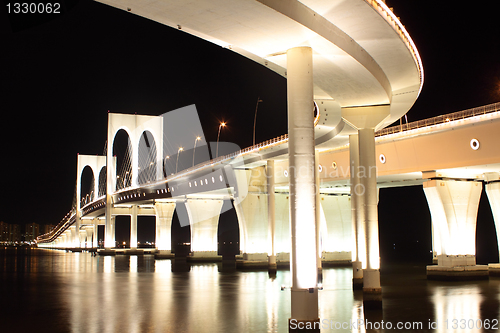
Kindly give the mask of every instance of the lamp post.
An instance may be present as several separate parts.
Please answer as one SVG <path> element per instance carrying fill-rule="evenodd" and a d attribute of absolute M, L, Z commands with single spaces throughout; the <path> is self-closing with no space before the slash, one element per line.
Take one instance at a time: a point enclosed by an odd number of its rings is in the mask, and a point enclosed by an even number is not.
<path fill-rule="evenodd" d="M 194 167 L 195 156 L 195 152 L 197 141 L 200 141 L 201 139 L 201 137 L 199 136 L 197 136 L 194 143 L 193 156 L 193 161 L 192 166 Z"/>
<path fill-rule="evenodd" d="M 167 155 L 165 158 L 164 163 L 163 167 L 164 165 L 163 172 L 164 170 L 164 175 L 166 178 L 168 174 L 167 169 L 167 162 L 168 162 L 170 157 Z"/>
<path fill-rule="evenodd" d="M 256 106 L 254 119 L 253 136 L 253 145 L 255 145 L 255 140 L 256 124 L 257 113 L 259 102 L 264 102 L 259 98 L 261 97 L 258 97 Z"/>
<path fill-rule="evenodd" d="M 178 150 L 176 164 L 176 172 L 177 174 L 178 165 L 178 161 L 180 153 L 181 151 L 182 153 L 183 149 L 181 146 Z"/>
<path fill-rule="evenodd" d="M 216 146 L 216 159 L 218 156 L 218 146 L 219 140 L 221 129 L 221 128 L 226 126 L 226 123 L 225 122 L 221 122 L 218 129 L 217 143 Z"/>

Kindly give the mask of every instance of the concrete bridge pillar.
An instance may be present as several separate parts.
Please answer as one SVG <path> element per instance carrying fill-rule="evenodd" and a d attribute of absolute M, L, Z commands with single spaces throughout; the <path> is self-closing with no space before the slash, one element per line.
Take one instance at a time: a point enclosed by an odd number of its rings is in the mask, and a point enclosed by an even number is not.
<path fill-rule="evenodd" d="M 186 207 L 191 227 L 191 249 L 193 253 L 193 258 L 202 260 L 205 259 L 221 258 L 218 254 L 218 246 L 217 242 L 219 217 L 223 203 L 223 200 L 204 200 L 188 199 L 186 202 Z"/>
<path fill-rule="evenodd" d="M 75 230 L 76 230 L 80 231 L 81 225 L 81 213 L 79 209 L 77 207 L 76 211 L 75 222 Z M 77 237 L 74 238 L 74 247 L 76 248 L 80 248 L 82 247 L 82 243 L 80 238 L 78 234 Z M 79 235 L 79 232 L 78 233 Z"/>
<path fill-rule="evenodd" d="M 158 251 L 155 257 L 159 258 L 168 257 L 172 257 L 171 249 L 171 228 L 172 220 L 175 210 L 176 206 L 176 202 L 155 202 L 154 206 L 156 215 L 156 239 L 155 244 Z"/>
<path fill-rule="evenodd" d="M 106 206 L 106 211 L 105 232 L 105 236 L 104 245 L 105 249 L 110 249 L 115 247 L 116 246 L 115 239 L 115 216 L 111 215 L 111 209 L 108 217 L 108 211 Z"/>
<path fill-rule="evenodd" d="M 350 196 L 344 195 L 328 195 L 322 194 L 319 196 L 320 206 L 319 212 L 320 214 L 320 227 L 322 239 L 322 246 L 321 257 L 324 266 L 344 264 L 350 264 L 352 257 L 351 251 L 353 242 L 352 237 L 351 202 Z"/>
<path fill-rule="evenodd" d="M 486 182 L 485 188 L 492 212 L 497 233 L 497 240 L 499 250 L 500 248 L 500 175 L 497 173 L 488 173 L 484 175 Z M 489 271 L 490 275 L 500 276 L 500 263 L 494 263 L 489 265 Z"/>
<path fill-rule="evenodd" d="M 497 173 L 489 173 L 484 175 L 487 182 L 485 188 L 492 212 L 495 224 L 495 227 L 497 231 L 497 239 L 499 248 L 500 250 L 500 175 Z"/>
<path fill-rule="evenodd" d="M 434 179 L 425 182 L 423 186 L 431 214 L 432 221 L 433 235 L 437 240 L 433 243 L 441 246 L 436 251 L 438 255 L 438 266 L 427 266 L 427 274 L 429 278 L 436 279 L 481 277 L 489 275 L 486 266 L 476 266 L 475 255 L 475 245 L 477 214 L 482 188 L 482 182 L 462 180 Z"/>
<path fill-rule="evenodd" d="M 375 128 L 387 118 L 390 116 L 390 105 L 379 105 L 375 106 L 342 108 L 342 116 L 343 120 L 358 131 L 358 147 L 359 165 L 356 169 L 351 166 L 351 171 L 356 174 L 354 179 L 356 182 L 354 190 L 357 226 L 362 226 L 364 232 L 366 257 L 364 259 L 366 263 L 362 261 L 363 273 L 363 300 L 365 308 L 382 308 L 382 295 L 380 281 L 380 262 L 378 228 L 378 212 L 377 208 L 378 202 L 377 179 L 375 144 Z"/>
<path fill-rule="evenodd" d="M 62 234 L 63 239 L 63 243 L 62 244 L 63 248 L 67 248 L 71 247 L 72 240 L 71 235 L 71 230 L 69 229 Z"/>
<path fill-rule="evenodd" d="M 269 243 L 270 247 L 268 261 L 268 267 L 269 271 L 274 273 L 277 269 L 276 252 L 275 242 L 276 236 L 276 224 L 275 201 L 275 187 L 274 164 L 274 160 L 268 160 L 266 169 L 267 179 L 268 206 L 268 229 Z"/>
<path fill-rule="evenodd" d="M 93 238 L 95 238 L 94 230 L 93 226 L 88 226 L 85 228 L 86 236 L 86 243 L 85 247 L 88 248 L 93 248 Z"/>
<path fill-rule="evenodd" d="M 87 247 L 86 244 L 87 233 L 85 229 L 85 228 L 81 229 L 80 229 L 78 233 L 79 235 L 79 248 L 83 248 Z"/>
<path fill-rule="evenodd" d="M 70 236 L 68 244 L 69 249 L 70 248 L 76 248 L 79 244 L 79 234 L 75 226 L 74 225 L 69 228 L 70 230 Z"/>
<path fill-rule="evenodd" d="M 275 246 L 277 266 L 281 263 L 285 263 L 289 264 L 290 260 L 291 246 L 290 238 L 291 240 L 290 223 L 290 210 L 289 205 L 290 197 L 288 193 L 284 193 L 277 192 L 275 195 L 275 215 L 276 221 L 275 228 Z"/>
<path fill-rule="evenodd" d="M 92 247 L 97 249 L 99 247 L 98 242 L 98 220 L 96 217 L 92 222 L 92 231 L 93 235 L 92 242 Z"/>
<path fill-rule="evenodd" d="M 138 210 L 138 206 L 136 205 L 132 205 L 131 210 L 131 218 L 130 247 L 132 249 L 137 249 L 138 242 L 137 237 L 137 224 Z"/>
<path fill-rule="evenodd" d="M 349 135 L 350 174 L 351 215 L 353 238 L 354 241 L 352 249 L 353 271 L 353 289 L 357 290 L 363 288 L 363 261 L 366 268 L 366 244 L 364 235 L 365 233 L 363 221 L 362 201 L 358 198 L 361 193 L 362 187 L 359 180 L 359 173 L 355 171 L 359 170 L 359 141 L 358 134 Z"/>
<path fill-rule="evenodd" d="M 268 266 L 268 256 L 270 251 L 268 197 L 266 186 L 266 170 L 264 166 L 260 166 L 249 170 L 235 170 L 236 175 L 238 192 L 238 199 L 233 202 L 238 219 L 240 231 L 240 249 L 243 254 L 243 261 L 239 264 L 247 266 Z"/>
<path fill-rule="evenodd" d="M 314 171 L 315 167 L 313 103 L 313 74 L 312 51 L 311 47 L 297 47 L 287 50 L 287 83 L 289 150 L 289 169 L 290 215 L 291 239 L 291 274 L 292 278 L 291 297 L 291 316 L 290 321 L 302 322 L 306 326 L 316 325 L 319 321 L 317 275 L 317 268 L 316 199 L 316 195 Z"/>

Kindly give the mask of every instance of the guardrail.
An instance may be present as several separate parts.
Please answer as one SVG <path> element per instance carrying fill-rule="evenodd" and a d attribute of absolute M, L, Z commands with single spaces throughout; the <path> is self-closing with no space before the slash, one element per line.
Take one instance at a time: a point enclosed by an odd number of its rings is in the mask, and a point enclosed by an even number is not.
<path fill-rule="evenodd" d="M 468 118 L 476 116 L 495 112 L 500 111 L 500 103 L 497 102 L 492 104 L 447 114 L 439 116 L 418 121 L 411 122 L 406 124 L 398 125 L 390 127 L 378 131 L 374 134 L 377 137 L 407 131 L 419 128 L 431 126 L 449 122 Z"/>

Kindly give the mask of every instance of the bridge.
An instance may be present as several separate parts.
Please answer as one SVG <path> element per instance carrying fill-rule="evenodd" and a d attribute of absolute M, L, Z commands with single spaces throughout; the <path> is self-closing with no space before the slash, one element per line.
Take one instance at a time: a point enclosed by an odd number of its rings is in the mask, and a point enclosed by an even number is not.
<path fill-rule="evenodd" d="M 223 200 L 231 199 L 239 219 L 240 245 L 245 265 L 267 262 L 272 270 L 281 262 L 289 261 L 292 275 L 291 318 L 306 323 L 318 323 L 318 272 L 322 260 L 333 262 L 353 261 L 353 288 L 362 285 L 365 306 L 381 307 L 380 266 L 378 239 L 377 182 L 384 186 L 423 183 L 434 221 L 434 244 L 439 267 L 453 270 L 457 267 L 476 267 L 468 234 L 473 227 L 474 205 L 481 179 L 487 181 L 492 193 L 496 193 L 494 140 L 497 105 L 485 107 L 484 113 L 423 126 L 380 130 L 399 120 L 411 107 L 420 93 L 425 77 L 418 52 L 407 31 L 392 11 L 380 0 L 297 1 L 293 0 L 247 0 L 189 1 L 103 0 L 102 2 L 193 35 L 238 53 L 287 78 L 288 112 L 288 134 L 223 156 L 223 143 L 206 143 L 193 106 L 173 111 L 161 116 L 149 116 L 109 114 L 106 154 L 102 156 L 78 155 L 77 184 L 75 206 L 52 233 L 40 237 L 39 245 L 66 248 L 96 247 L 97 224 L 105 224 L 105 247 L 108 252 L 115 246 L 114 233 L 115 215 L 131 215 L 131 248 L 137 248 L 137 215 L 156 215 L 156 247 L 160 256 L 171 254 L 170 225 L 176 205 L 185 204 L 188 216 L 180 222 L 191 228 L 191 251 L 194 258 L 213 258 L 217 256 L 217 224 Z M 486 164 L 493 173 L 485 172 L 475 178 L 461 175 L 459 170 L 472 170 Z M 446 155 L 435 151 L 436 165 L 427 153 L 448 137 Z M 82 175 L 95 180 L 89 190 L 82 189 Z M 191 168 L 182 169 L 182 160 L 189 154 Z M 124 138 L 124 153 L 119 152 L 118 137 Z M 468 208 L 454 215 L 450 212 L 464 205 Z M 426 147 L 437 136 L 440 143 Z M 485 131 L 469 132 L 483 126 Z M 471 157 L 464 162 L 461 153 Z"/>

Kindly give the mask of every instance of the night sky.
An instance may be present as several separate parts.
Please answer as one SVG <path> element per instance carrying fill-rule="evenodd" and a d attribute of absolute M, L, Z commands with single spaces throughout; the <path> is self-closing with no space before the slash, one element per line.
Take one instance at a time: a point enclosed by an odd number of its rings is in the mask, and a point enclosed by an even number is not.
<path fill-rule="evenodd" d="M 196 105 L 207 141 L 216 141 L 219 120 L 227 121 L 228 127 L 221 135 L 221 141 L 233 142 L 244 148 L 251 145 L 253 119 L 257 98 L 261 97 L 256 137 L 258 142 L 286 133 L 286 80 L 265 68 L 229 50 L 224 49 L 182 32 L 105 5 L 90 1 L 67 0 L 63 2 L 63 14 L 46 17 L 8 16 L 4 0 L 0 14 L 1 44 L 0 60 L 1 107 L 0 220 L 10 223 L 24 223 L 56 224 L 70 210 L 76 181 L 76 154 L 103 154 L 108 112 L 158 115 L 177 108 L 192 104 Z M 421 95 L 407 115 L 409 122 L 500 101 L 500 28 L 497 15 L 499 6 L 490 1 L 477 1 L 466 6 L 453 1 L 387 0 L 414 40 L 423 61 L 425 80 Z M 388 231 L 381 239 L 382 253 L 387 252 L 403 232 L 410 241 L 428 242 L 430 218 L 422 188 L 381 190 L 380 217 L 381 235 L 386 230 L 401 230 L 398 236 Z M 491 214 L 483 211 L 488 202 L 482 199 L 477 232 L 485 232 L 491 237 Z"/>

